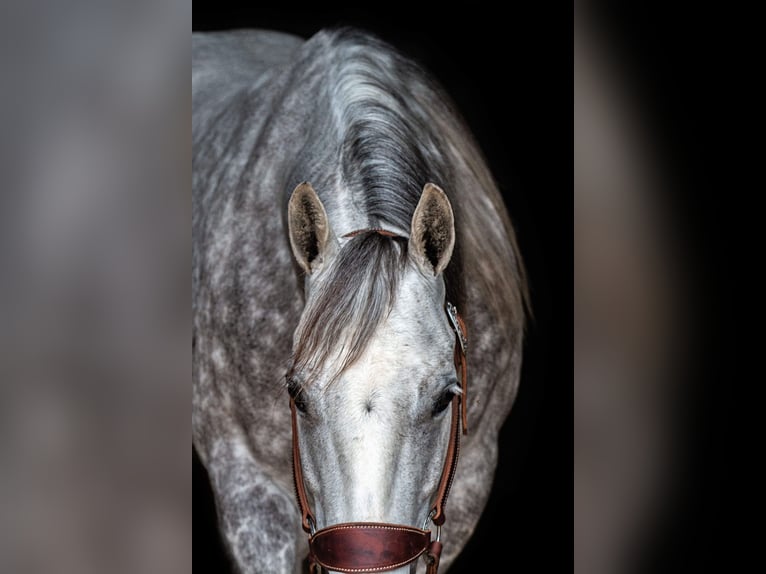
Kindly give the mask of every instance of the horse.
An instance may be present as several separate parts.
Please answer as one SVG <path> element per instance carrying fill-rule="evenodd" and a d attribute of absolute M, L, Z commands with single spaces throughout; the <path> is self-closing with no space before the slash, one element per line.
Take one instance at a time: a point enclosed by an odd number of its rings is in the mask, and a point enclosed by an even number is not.
<path fill-rule="evenodd" d="M 351 28 L 323 29 L 307 40 L 274 31 L 244 30 L 192 34 L 192 168 L 193 446 L 207 472 L 214 495 L 220 531 L 234 568 L 242 574 L 389 570 L 402 573 L 434 567 L 434 539 L 443 544 L 442 569 L 447 569 L 470 538 L 488 499 L 498 458 L 498 433 L 511 408 L 518 390 L 525 324 L 529 311 L 526 275 L 509 214 L 477 143 L 444 90 L 422 67 L 370 33 Z M 316 539 L 326 531 L 339 553 L 370 550 L 355 535 L 372 545 L 427 540 L 428 548 L 413 551 L 427 559 L 353 567 L 317 558 Z M 458 465 L 455 438 L 464 432 Z M 375 537 L 383 529 L 398 539 Z M 446 491 L 451 492 L 444 522 Z"/>

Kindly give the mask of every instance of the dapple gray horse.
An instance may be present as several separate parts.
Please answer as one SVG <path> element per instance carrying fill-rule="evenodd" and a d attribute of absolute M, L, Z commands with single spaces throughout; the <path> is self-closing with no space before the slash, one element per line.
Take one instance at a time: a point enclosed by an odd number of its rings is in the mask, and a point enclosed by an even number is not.
<path fill-rule="evenodd" d="M 210 477 L 223 536 L 235 566 L 243 573 L 301 573 L 308 550 L 293 486 L 290 396 L 295 400 L 304 484 L 319 528 L 342 522 L 369 521 L 423 526 L 439 481 L 450 431 L 449 405 L 456 394 L 467 398 L 467 426 L 441 537 L 444 547 L 442 570 L 447 569 L 472 534 L 490 493 L 498 454 L 498 432 L 510 410 L 518 389 L 527 296 L 525 275 L 510 219 L 481 153 L 447 96 L 420 67 L 377 39 L 353 29 L 322 31 L 309 40 L 263 31 L 193 34 L 192 79 L 193 105 L 193 443 Z M 452 362 L 456 337 L 444 308 L 455 304 L 468 327 L 468 389 Z M 396 571 L 415 572 L 417 563 Z"/>

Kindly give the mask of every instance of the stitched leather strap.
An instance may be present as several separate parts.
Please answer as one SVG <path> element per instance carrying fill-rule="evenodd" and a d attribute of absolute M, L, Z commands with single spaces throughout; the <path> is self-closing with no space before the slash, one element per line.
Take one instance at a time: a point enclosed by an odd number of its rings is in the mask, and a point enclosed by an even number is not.
<path fill-rule="evenodd" d="M 431 512 L 433 523 L 439 526 L 443 524 L 446 518 L 444 508 L 451 488 L 459 457 L 460 439 L 460 433 L 458 429 L 458 422 L 462 415 L 462 428 L 463 434 L 467 434 L 467 364 L 464 345 L 460 341 L 461 333 L 456 331 L 456 341 L 454 353 L 455 368 L 461 373 L 461 395 L 453 397 L 452 408 L 452 418 L 448 448 L 437 492 Z M 456 313 L 456 318 L 463 337 L 467 337 L 465 325 L 460 315 Z"/>
<path fill-rule="evenodd" d="M 366 228 L 352 231 L 343 235 L 343 237 L 348 238 L 355 237 L 361 234 L 366 233 L 372 232 L 388 237 L 399 238 L 400 236 L 393 232 L 384 229 L 376 228 Z"/>
<path fill-rule="evenodd" d="M 452 402 L 452 420 L 449 441 L 446 455 L 438 488 L 431 511 L 431 521 L 438 526 L 442 525 L 446 518 L 444 510 L 449 493 L 456 468 L 459 454 L 460 434 L 458 430 L 460 415 L 460 401 L 457 395 Z"/>
<path fill-rule="evenodd" d="M 442 548 L 441 542 L 435 540 L 430 543 L 426 558 L 427 567 L 426 574 L 437 574 L 439 565 Z"/>
<path fill-rule="evenodd" d="M 291 396 L 290 403 L 292 426 L 292 442 L 293 476 L 295 489 L 299 507 L 302 517 L 302 526 L 305 532 L 311 533 L 316 523 L 316 520 L 308 502 L 302 473 L 297 422 L 296 408 L 294 399 Z"/>
<path fill-rule="evenodd" d="M 310 560 L 329 570 L 352 573 L 365 572 L 381 572 L 402 567 L 414 561 L 428 549 L 430 544 L 430 531 L 402 525 L 379 523 L 344 523 L 331 526 L 319 531 L 309 539 Z"/>

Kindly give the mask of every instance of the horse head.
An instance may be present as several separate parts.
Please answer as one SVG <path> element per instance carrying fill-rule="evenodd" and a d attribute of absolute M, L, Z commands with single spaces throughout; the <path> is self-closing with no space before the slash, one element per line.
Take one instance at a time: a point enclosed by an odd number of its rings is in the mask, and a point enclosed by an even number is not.
<path fill-rule="evenodd" d="M 443 523 L 443 505 L 456 461 L 460 396 L 463 391 L 460 369 L 462 352 L 456 352 L 456 331 L 463 336 L 452 307 L 446 313 L 444 270 L 449 262 L 455 242 L 454 216 L 447 195 L 435 184 L 426 184 L 412 218 L 408 239 L 391 230 L 363 229 L 339 236 L 334 233 L 321 200 L 310 184 L 302 183 L 293 191 L 288 208 L 289 238 L 295 258 L 305 274 L 305 308 L 294 335 L 293 362 L 287 377 L 287 388 L 292 398 L 296 486 L 306 528 L 316 540 L 326 533 L 347 554 L 376 552 L 376 546 L 410 545 L 403 558 L 396 553 L 384 565 L 393 565 L 407 557 L 407 553 L 423 553 L 421 541 L 430 542 L 429 525 Z M 385 530 L 403 531 L 391 538 Z M 372 568 L 378 565 L 379 556 L 366 566 Z M 312 553 L 322 552 L 317 543 L 312 545 Z M 319 559 L 326 566 L 335 558 Z M 338 560 L 357 560 L 343 555 Z"/>

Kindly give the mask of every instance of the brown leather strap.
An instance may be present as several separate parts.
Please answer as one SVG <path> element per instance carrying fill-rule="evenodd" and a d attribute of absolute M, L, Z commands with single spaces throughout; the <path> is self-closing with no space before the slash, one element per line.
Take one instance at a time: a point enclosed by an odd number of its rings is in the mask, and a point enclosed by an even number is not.
<path fill-rule="evenodd" d="M 402 237 L 397 234 L 393 232 L 379 228 L 366 228 L 352 231 L 343 235 L 343 237 L 354 237 L 359 235 L 363 233 L 372 232 L 388 237 Z"/>
<path fill-rule="evenodd" d="M 441 542 L 435 540 L 430 543 L 429 548 L 426 554 L 426 559 L 427 567 L 426 574 L 437 574 L 439 565 L 442 548 Z"/>
<path fill-rule="evenodd" d="M 341 572 L 380 572 L 402 567 L 414 561 L 428 549 L 430 544 L 430 531 L 402 525 L 379 523 L 345 523 L 334 525 L 320 530 L 309 539 L 310 560 L 326 569 Z"/>
<path fill-rule="evenodd" d="M 462 415 L 462 433 L 467 434 L 467 364 L 465 353 L 465 346 L 460 341 L 461 333 L 456 331 L 456 341 L 454 353 L 455 368 L 461 373 L 461 395 L 457 395 L 453 398 L 451 427 L 447 452 L 437 492 L 431 512 L 433 523 L 439 526 L 443 524 L 445 520 L 444 508 L 449 494 L 459 458 L 460 434 L 458 430 L 458 422 Z M 457 321 L 463 337 L 466 337 L 465 325 L 460 315 L 455 312 Z"/>
<path fill-rule="evenodd" d="M 310 533 L 316 524 L 316 520 L 312 512 L 308 502 L 302 472 L 302 468 L 300 455 L 296 408 L 294 399 L 290 397 L 290 404 L 292 423 L 292 427 L 293 447 L 292 451 L 293 465 L 293 476 L 295 489 L 300 511 L 302 516 L 302 526 L 305 532 Z"/>
<path fill-rule="evenodd" d="M 434 524 L 441 526 L 445 520 L 444 508 L 447 500 L 456 468 L 459 453 L 460 433 L 458 432 L 460 407 L 460 400 L 457 395 L 452 402 L 452 419 L 448 446 L 444 464 L 438 488 L 431 511 L 431 519 Z"/>

